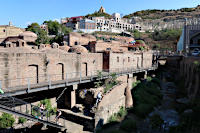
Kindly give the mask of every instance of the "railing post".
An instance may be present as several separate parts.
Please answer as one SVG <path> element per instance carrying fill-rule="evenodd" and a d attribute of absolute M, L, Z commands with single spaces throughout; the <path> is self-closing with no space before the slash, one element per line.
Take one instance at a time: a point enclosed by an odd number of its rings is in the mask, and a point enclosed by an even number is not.
<path fill-rule="evenodd" d="M 27 107 L 27 103 L 26 106 L 26 112 L 28 115 Z"/>
<path fill-rule="evenodd" d="M 28 76 L 28 94 L 30 90 L 29 78 Z"/>
<path fill-rule="evenodd" d="M 92 75 L 92 70 L 91 72 L 91 82 L 93 78 Z"/>
<path fill-rule="evenodd" d="M 39 120 L 39 107 L 37 107 L 37 116 Z"/>
<path fill-rule="evenodd" d="M 80 84 L 81 82 L 81 71 L 80 73 Z"/>
<path fill-rule="evenodd" d="M 66 74 L 66 87 L 68 83 L 67 73 Z"/>
<path fill-rule="evenodd" d="M 103 70 L 101 73 L 101 81 L 102 79 L 102 74 Z"/>
<path fill-rule="evenodd" d="M 109 70 L 109 79 L 110 77 L 110 68 Z"/>
<path fill-rule="evenodd" d="M 51 89 L 51 76 L 49 74 L 49 89 Z"/>
<path fill-rule="evenodd" d="M 15 111 L 14 102 L 14 98 L 12 98 L 12 106 L 14 109 Z"/>

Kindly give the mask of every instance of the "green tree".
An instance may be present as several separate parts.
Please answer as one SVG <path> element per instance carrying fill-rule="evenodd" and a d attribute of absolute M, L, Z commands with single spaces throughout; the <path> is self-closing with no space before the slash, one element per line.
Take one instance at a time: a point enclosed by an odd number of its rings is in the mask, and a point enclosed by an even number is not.
<path fill-rule="evenodd" d="M 36 41 L 36 44 L 49 44 L 50 38 L 47 37 L 49 36 L 47 36 L 45 31 L 43 30 L 39 30 L 38 35 L 37 33 L 38 37 Z"/>
<path fill-rule="evenodd" d="M 28 26 L 27 31 L 30 31 L 36 33 L 38 36 L 38 34 L 41 29 L 40 30 L 40 25 L 37 23 L 32 23 L 32 24 Z"/>
<path fill-rule="evenodd" d="M 57 35 L 59 32 L 60 26 L 59 22 L 55 21 L 48 20 L 50 21 L 44 21 L 44 23 L 42 24 L 48 25 L 48 31 L 50 35 Z"/>

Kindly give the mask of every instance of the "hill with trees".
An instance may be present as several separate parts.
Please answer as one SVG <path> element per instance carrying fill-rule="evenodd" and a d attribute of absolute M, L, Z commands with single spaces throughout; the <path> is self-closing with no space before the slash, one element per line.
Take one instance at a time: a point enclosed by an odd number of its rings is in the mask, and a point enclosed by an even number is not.
<path fill-rule="evenodd" d="M 190 8 L 173 9 L 168 10 L 152 9 L 138 11 L 128 15 L 125 15 L 124 18 L 130 18 L 136 16 L 138 16 L 142 18 L 143 19 L 165 19 L 163 20 L 174 19 L 188 18 L 195 17 L 200 17 L 200 5 L 196 6 L 198 7 Z"/>

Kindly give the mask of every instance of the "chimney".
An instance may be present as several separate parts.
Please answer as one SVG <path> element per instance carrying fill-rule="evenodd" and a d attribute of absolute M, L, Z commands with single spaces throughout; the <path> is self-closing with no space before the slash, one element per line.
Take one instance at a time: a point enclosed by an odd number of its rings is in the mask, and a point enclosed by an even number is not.
<path fill-rule="evenodd" d="M 11 22 L 9 22 L 9 26 L 11 26 Z"/>

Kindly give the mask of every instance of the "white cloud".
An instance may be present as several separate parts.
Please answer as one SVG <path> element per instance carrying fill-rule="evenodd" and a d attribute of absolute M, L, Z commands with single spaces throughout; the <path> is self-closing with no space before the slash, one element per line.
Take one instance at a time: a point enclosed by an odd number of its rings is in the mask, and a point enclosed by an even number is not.
<path fill-rule="evenodd" d="M 60 23 L 60 19 L 53 19 L 53 21 L 56 21 Z"/>
<path fill-rule="evenodd" d="M 26 26 L 30 25 L 34 22 L 26 22 Z"/>

